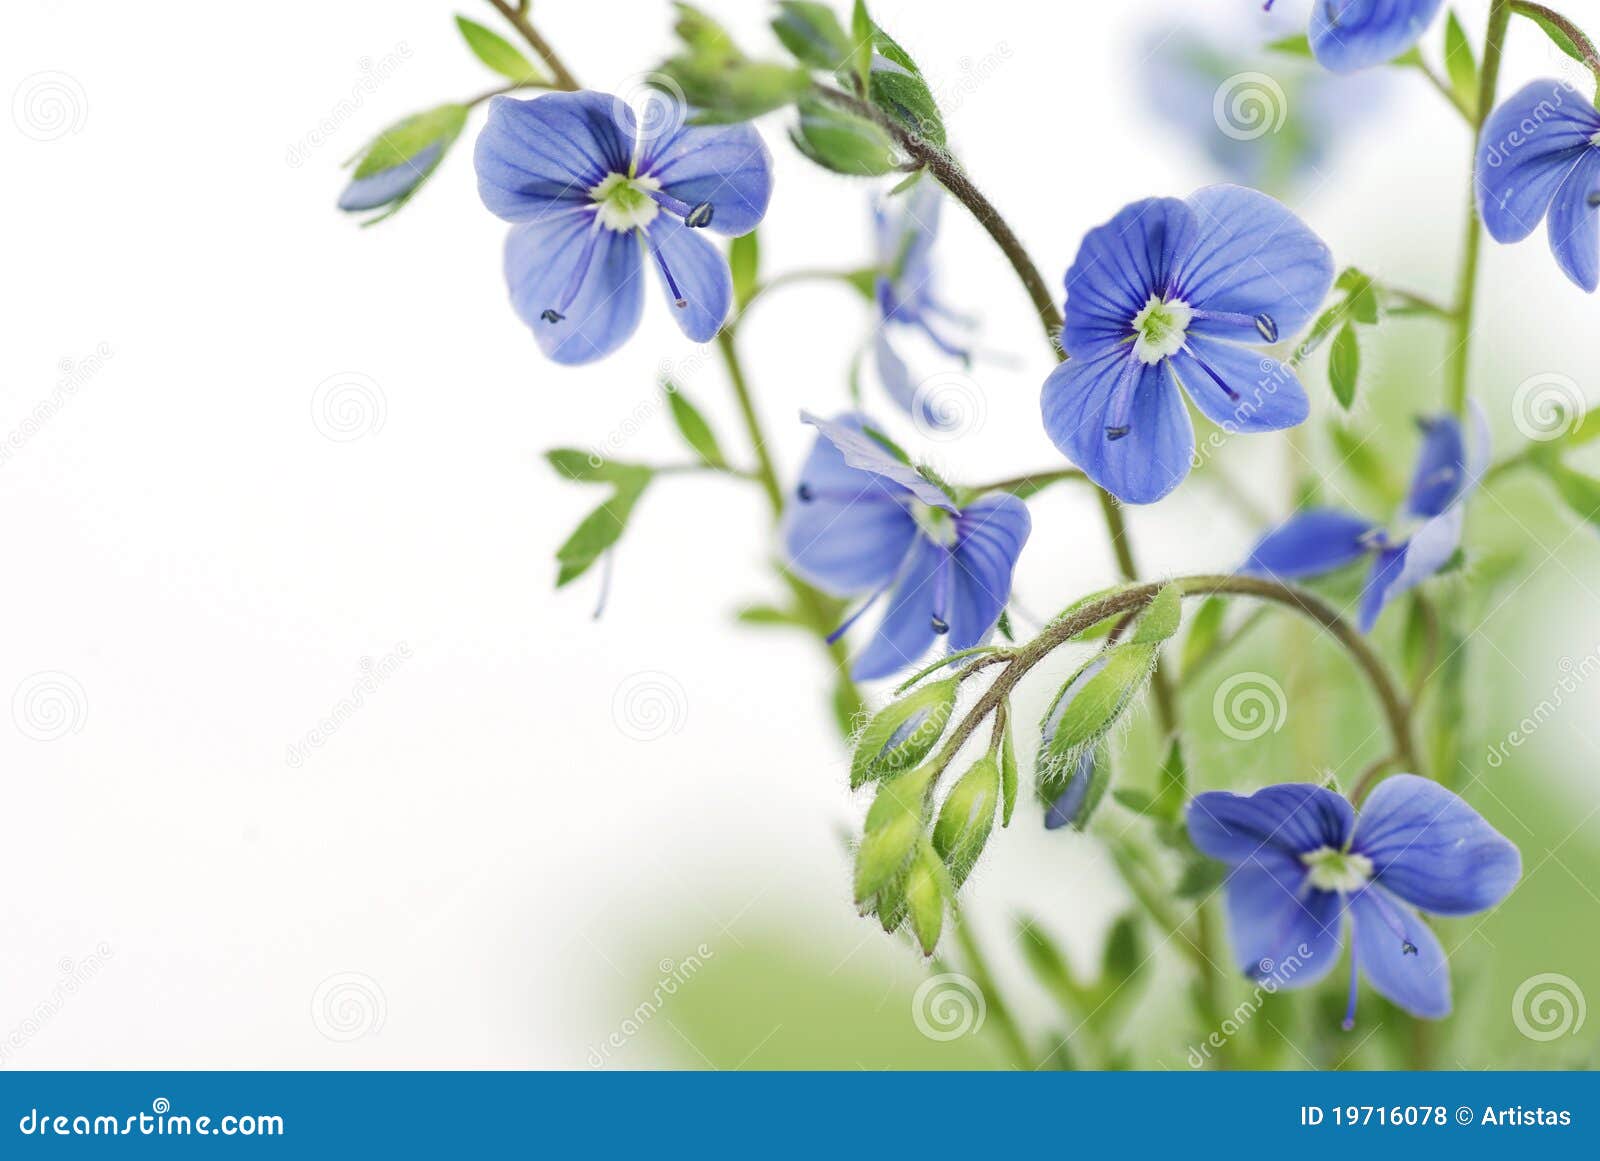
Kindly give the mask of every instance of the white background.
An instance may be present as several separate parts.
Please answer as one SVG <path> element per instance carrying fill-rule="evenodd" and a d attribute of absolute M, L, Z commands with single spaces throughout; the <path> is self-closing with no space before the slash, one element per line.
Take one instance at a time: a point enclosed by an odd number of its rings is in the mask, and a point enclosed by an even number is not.
<path fill-rule="evenodd" d="M 66 674 L 82 693 L 65 736 L 42 742 L 0 710 L 1 1033 L 34 1021 L 8 1066 L 571 1066 L 633 1007 L 616 989 L 771 912 L 805 917 L 804 941 L 914 976 L 919 967 L 852 913 L 836 829 L 853 818 L 813 642 L 732 627 L 740 603 L 775 597 L 762 497 L 721 480 L 672 479 L 649 494 L 618 556 L 608 613 L 592 622 L 597 576 L 553 593 L 553 550 L 598 495 L 555 480 L 539 453 L 616 437 L 621 458 L 681 459 L 653 387 L 665 360 L 735 449 L 742 441 L 718 366 L 681 338 L 652 291 L 641 331 L 618 356 L 585 369 L 547 364 L 508 307 L 498 264 L 503 227 L 477 203 L 466 138 L 430 186 L 397 219 L 365 232 L 334 210 L 342 160 L 399 115 L 493 85 L 451 29 L 451 6 L 415 0 L 258 6 L 13 0 L 0 18 L 0 89 L 13 97 L 42 72 L 64 75 L 69 129 L 47 130 L 26 110 L 1 120 L 0 432 L 17 432 L 69 374 L 78 390 L 0 464 L 0 702 L 40 674 Z M 1149 119 L 1136 94 L 1145 41 L 1194 5 L 905 0 L 876 10 L 945 92 L 954 144 L 1057 286 L 1083 232 L 1138 196 L 1188 192 L 1212 179 L 1199 153 Z M 1385 116 L 1364 125 L 1294 203 L 1340 257 L 1445 296 L 1455 246 L 1467 148 L 1460 126 L 1409 76 Z M 1037 388 L 1050 364 L 1024 296 L 980 230 L 953 210 L 941 249 L 952 299 L 985 317 L 984 345 L 1012 354 L 980 368 L 987 409 L 981 431 L 960 446 L 925 447 L 954 475 L 980 479 L 1061 463 L 1038 427 Z M 816 287 L 758 306 L 741 341 L 785 470 L 808 446 L 796 410 L 841 407 L 847 356 L 869 319 L 848 291 Z M 1118 902 L 1087 842 L 1038 834 L 1031 821 L 999 848 L 976 889 L 980 916 L 1027 905 L 1090 946 Z M 798 158 L 769 119 L 778 189 L 764 233 L 766 270 L 863 261 L 868 185 L 825 176 Z M 625 89 L 671 48 L 666 3 L 541 1 L 539 23 L 590 87 Z M 1111 579 L 1111 563 L 1088 497 L 1063 488 L 1040 499 L 1017 595 L 1040 613 Z M 1525 376 L 1575 342 L 1590 302 L 1563 290 L 1541 241 L 1487 255 L 1488 309 L 1527 303 L 1527 284 L 1551 293 L 1502 357 Z M 1230 566 L 1249 536 L 1196 484 L 1185 502 L 1134 515 L 1147 572 Z M 319 383 L 374 383 L 382 426 L 348 442 L 329 438 L 312 416 Z M 358 972 L 383 1026 L 343 1043 L 312 1013 L 319 986 Z M 376 660 L 404 646 L 411 656 L 297 769 L 285 758 Z M 1277 496 L 1282 446 L 1230 447 L 1231 468 L 1264 496 Z M 664 690 L 665 735 L 642 741 L 626 696 L 643 681 Z M 110 953 L 99 973 L 41 1022 L 35 1007 L 102 944 Z M 769 49 L 762 4 L 711 2 L 749 45 Z M 354 111 L 341 112 L 369 65 L 405 48 L 404 60 Z M 1511 76 L 1553 71 L 1541 49 L 1520 47 Z M 969 92 L 960 62 L 1003 60 Z M 1486 4 L 1460 4 L 1474 29 Z"/>

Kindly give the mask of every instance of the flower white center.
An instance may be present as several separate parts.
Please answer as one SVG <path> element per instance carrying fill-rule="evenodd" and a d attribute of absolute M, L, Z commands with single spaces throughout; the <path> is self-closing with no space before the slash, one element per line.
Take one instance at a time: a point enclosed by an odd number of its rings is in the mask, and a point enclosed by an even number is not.
<path fill-rule="evenodd" d="M 660 212 L 660 208 L 650 194 L 661 188 L 659 180 L 646 175 L 630 176 L 619 173 L 611 173 L 589 191 L 592 200 L 597 203 L 599 219 L 602 225 L 614 231 L 621 232 L 648 226 Z"/>
<path fill-rule="evenodd" d="M 1597 147 L 1600 147 L 1600 131 L 1597 131 L 1590 139 L 1590 144 Z"/>
<path fill-rule="evenodd" d="M 1182 300 L 1176 299 L 1164 301 L 1153 293 L 1143 308 L 1133 319 L 1134 353 L 1145 364 L 1154 364 L 1177 353 L 1184 345 L 1187 327 L 1194 316 L 1194 310 Z"/>
<path fill-rule="evenodd" d="M 1325 846 L 1301 856 L 1302 862 L 1308 867 L 1310 884 L 1318 890 L 1348 893 L 1363 887 L 1371 878 L 1373 866 L 1370 859 L 1358 853 Z"/>
<path fill-rule="evenodd" d="M 953 516 L 949 511 L 918 501 L 913 501 L 911 509 L 912 516 L 922 534 L 935 544 L 945 547 L 953 547 L 958 538 L 958 530 Z"/>

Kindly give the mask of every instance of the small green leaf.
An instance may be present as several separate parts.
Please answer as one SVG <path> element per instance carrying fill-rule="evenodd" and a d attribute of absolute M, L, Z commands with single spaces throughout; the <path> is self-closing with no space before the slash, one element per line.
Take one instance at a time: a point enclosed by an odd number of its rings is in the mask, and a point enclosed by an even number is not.
<path fill-rule="evenodd" d="M 730 245 L 729 260 L 736 303 L 741 309 L 749 303 L 759 289 L 759 248 L 758 231 L 752 231 L 734 239 Z"/>
<path fill-rule="evenodd" d="M 1182 648 L 1180 670 L 1186 676 L 1207 655 L 1218 640 L 1227 613 L 1228 603 L 1225 598 L 1213 596 L 1205 599 L 1190 620 L 1190 627 Z"/>
<path fill-rule="evenodd" d="M 462 15 L 457 15 L 455 19 L 457 27 L 472 52 L 486 66 L 515 84 L 524 84 L 546 80 L 544 74 L 519 50 L 498 33 Z"/>
<path fill-rule="evenodd" d="M 696 7 L 680 1 L 674 4 L 677 13 L 673 31 L 691 52 L 708 60 L 726 62 L 742 59 L 743 55 L 728 32 L 714 19 Z"/>
<path fill-rule="evenodd" d="M 717 468 L 726 468 L 727 462 L 713 432 L 703 415 L 677 386 L 669 380 L 663 380 L 663 387 L 668 399 L 672 418 L 685 441 L 704 464 Z"/>
<path fill-rule="evenodd" d="M 891 703 L 872 717 L 857 740 L 852 758 L 850 785 L 855 789 L 868 782 L 894 776 L 912 768 L 930 753 L 943 735 L 954 709 L 957 687 L 957 679 L 949 678 L 920 687 Z"/>
<path fill-rule="evenodd" d="M 746 625 L 760 627 L 798 626 L 808 625 L 805 620 L 794 613 L 771 605 L 751 605 L 739 609 L 735 615 L 738 622 Z"/>
<path fill-rule="evenodd" d="M 647 466 L 604 459 L 594 453 L 572 448 L 558 448 L 545 452 L 545 458 L 558 472 L 573 481 L 613 483 L 637 479 L 641 474 L 649 475 L 651 469 Z"/>
<path fill-rule="evenodd" d="M 1125 913 L 1114 922 L 1108 935 L 1102 958 L 1101 989 L 1115 993 L 1139 971 L 1145 961 L 1138 917 L 1132 913 Z"/>
<path fill-rule="evenodd" d="M 1188 775 L 1180 741 L 1176 736 L 1171 741 L 1161 769 L 1158 788 L 1152 804 L 1158 816 L 1169 821 L 1178 819 L 1188 798 Z"/>
<path fill-rule="evenodd" d="M 953 885 L 958 888 L 965 881 L 980 855 L 992 829 L 997 801 L 1000 795 L 1000 768 L 993 755 L 983 755 L 953 786 L 941 807 L 933 833 L 933 846 L 948 868 Z"/>
<path fill-rule="evenodd" d="M 1556 461 L 1541 464 L 1561 498 L 1574 515 L 1592 525 L 1600 525 L 1600 480 L 1575 470 Z"/>
<path fill-rule="evenodd" d="M 1221 886 L 1227 874 L 1227 867 L 1218 861 L 1200 856 L 1189 858 L 1185 864 L 1174 890 L 1176 896 L 1183 899 L 1199 899 L 1207 897 Z"/>
<path fill-rule="evenodd" d="M 1268 51 L 1274 52 L 1286 55 L 1308 58 L 1313 56 L 1308 37 L 1304 34 L 1297 34 L 1270 43 L 1265 46 Z"/>
<path fill-rule="evenodd" d="M 1373 280 L 1360 270 L 1351 267 L 1342 272 L 1337 283 L 1338 288 L 1345 292 L 1344 311 L 1357 322 L 1373 326 L 1379 321 L 1379 300 Z"/>
<path fill-rule="evenodd" d="M 647 469 L 636 469 L 632 473 L 615 477 L 616 486 L 613 495 L 585 518 L 557 551 L 559 568 L 556 587 L 562 587 L 586 572 L 600 556 L 621 538 L 634 507 L 654 475 Z"/>
<path fill-rule="evenodd" d="M 1167 585 L 1160 590 L 1140 614 L 1129 641 L 1135 643 L 1157 645 L 1171 638 L 1180 626 L 1182 613 L 1181 590 L 1175 585 Z"/>
<path fill-rule="evenodd" d="M 1349 410 L 1354 401 L 1360 369 L 1360 354 L 1359 343 L 1354 326 L 1347 323 L 1339 330 L 1330 352 L 1329 367 L 1330 384 L 1336 399 L 1344 410 Z"/>
<path fill-rule="evenodd" d="M 1471 44 L 1453 8 L 1448 14 L 1445 31 L 1445 65 L 1452 89 L 1469 116 L 1474 116 L 1478 98 L 1478 70 Z"/>
<path fill-rule="evenodd" d="M 877 29 L 869 13 L 864 0 L 855 0 L 852 16 L 851 34 L 853 45 L 851 68 L 858 91 L 866 93 L 871 70 L 874 37 Z"/>
<path fill-rule="evenodd" d="M 1007 727 L 1002 737 L 1000 766 L 1002 793 L 1002 827 L 1008 827 L 1012 817 L 1016 800 L 1019 780 L 1018 767 L 1013 740 L 1012 726 L 1014 719 L 1008 702 L 1006 712 Z"/>
<path fill-rule="evenodd" d="M 808 99 L 799 102 L 799 122 L 791 131 L 791 140 L 802 153 L 825 169 L 849 176 L 880 176 L 896 171 L 903 162 L 898 147 L 885 130 L 875 123 L 818 100 Z"/>
<path fill-rule="evenodd" d="M 803 0 L 779 0 L 779 13 L 772 21 L 773 30 L 784 45 L 800 62 L 814 68 L 833 71 L 851 59 L 853 42 L 840 25 L 831 8 L 824 4 Z"/>

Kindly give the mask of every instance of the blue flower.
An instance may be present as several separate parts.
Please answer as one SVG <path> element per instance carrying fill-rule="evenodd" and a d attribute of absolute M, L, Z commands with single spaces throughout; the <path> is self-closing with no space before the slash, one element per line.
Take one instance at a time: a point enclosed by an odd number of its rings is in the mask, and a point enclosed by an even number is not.
<path fill-rule="evenodd" d="M 1374 561 L 1360 601 L 1358 621 L 1362 632 L 1370 632 L 1387 603 L 1436 574 L 1455 554 L 1462 538 L 1465 500 L 1478 483 L 1489 457 L 1489 435 L 1482 411 L 1471 408 L 1471 439 L 1467 438 L 1459 421 L 1450 415 L 1418 419 L 1424 438 L 1402 515 L 1411 532 L 1391 534 L 1378 523 L 1338 509 L 1316 508 L 1301 512 L 1267 534 L 1253 547 L 1242 572 L 1287 580 L 1324 574 L 1370 555 Z"/>
<path fill-rule="evenodd" d="M 984 496 L 962 506 L 880 441 L 866 416 L 849 412 L 830 421 L 801 413 L 821 433 L 800 474 L 797 497 L 785 520 L 782 536 L 789 564 L 800 577 L 836 596 L 871 595 L 830 639 L 836 639 L 885 593 L 889 594 L 887 613 L 851 670 L 858 681 L 885 677 L 918 660 L 941 635 L 954 652 L 985 642 L 1009 600 L 1014 566 L 1031 530 L 1031 518 L 1024 503 L 1009 493 Z"/>
<path fill-rule="evenodd" d="M 1237 963 L 1251 978 L 1294 989 L 1318 982 L 1333 969 L 1341 950 L 1343 919 L 1348 914 L 1351 949 L 1350 992 L 1344 1028 L 1354 1026 L 1358 969 L 1378 992 L 1412 1015 L 1440 1019 L 1451 1011 L 1450 973 L 1444 950 L 1417 910 L 1445 916 L 1470 915 L 1495 906 L 1511 891 L 1522 873 L 1519 850 L 1459 797 L 1435 783 L 1411 774 L 1398 774 L 1379 783 L 1357 813 L 1345 797 L 1313 784 L 1280 784 L 1244 796 L 1222 791 L 1195 796 L 1185 816 L 1190 837 L 1201 852 L 1232 867 L 1225 884 L 1231 946 Z"/>
<path fill-rule="evenodd" d="M 1600 111 L 1571 86 L 1559 81 L 1541 80 L 1529 84 L 1494 110 L 1484 126 L 1475 166 L 1479 206 L 1487 231 L 1500 243 L 1525 239 L 1546 216 L 1549 244 L 1562 271 L 1577 285 L 1592 293 L 1600 286 Z"/>
<path fill-rule="evenodd" d="M 1346 73 L 1389 62 L 1415 46 L 1441 7 L 1443 0 L 1315 0 L 1308 35 L 1312 52 L 1320 64 L 1334 72 Z"/>
<path fill-rule="evenodd" d="M 532 329 L 543 352 L 559 363 L 584 364 L 613 352 L 636 330 L 642 312 L 642 264 L 649 252 L 681 330 L 698 343 L 713 338 L 727 315 L 733 293 L 726 257 L 695 231 L 705 227 L 732 237 L 750 232 L 763 219 L 771 194 L 771 159 L 757 132 L 749 125 L 702 127 L 682 124 L 682 109 L 659 134 L 640 136 L 632 110 L 618 98 L 591 92 L 545 94 L 528 101 L 496 98 L 474 152 L 481 198 L 492 212 L 515 225 L 506 242 L 505 267 L 515 310 Z"/>
<path fill-rule="evenodd" d="M 874 232 L 877 268 L 876 295 L 881 317 L 874 339 L 874 357 L 881 383 L 893 401 L 925 427 L 941 431 L 952 426 L 949 416 L 941 413 L 940 401 L 934 393 L 918 393 L 905 360 L 890 341 L 895 330 L 919 334 L 937 349 L 967 367 L 973 352 L 945 333 L 945 326 L 971 327 L 971 319 L 947 307 L 937 294 L 931 253 L 938 229 L 943 194 L 937 183 L 925 177 L 904 198 L 878 202 L 874 211 Z"/>
<path fill-rule="evenodd" d="M 1208 418 L 1230 432 L 1262 432 L 1292 427 L 1306 419 L 1310 403 L 1290 367 L 1243 344 L 1273 343 L 1300 330 L 1325 297 L 1333 280 L 1333 261 L 1326 245 L 1279 202 L 1252 190 L 1222 184 L 1200 190 L 1185 201 L 1167 198 L 1135 202 L 1086 236 L 1066 280 L 1067 294 L 1062 342 L 1070 360 L 1055 368 L 1042 388 L 1043 425 L 1053 442 L 1096 483 L 1126 503 L 1151 503 L 1168 494 L 1190 472 L 1195 435 L 1179 386 Z"/>

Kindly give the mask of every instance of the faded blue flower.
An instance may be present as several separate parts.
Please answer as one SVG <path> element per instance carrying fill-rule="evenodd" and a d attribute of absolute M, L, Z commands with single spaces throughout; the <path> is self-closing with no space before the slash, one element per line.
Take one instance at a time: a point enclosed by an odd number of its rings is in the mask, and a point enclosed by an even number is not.
<path fill-rule="evenodd" d="M 1286 208 L 1270 197 L 1242 187 L 1219 185 L 1200 190 L 1186 200 L 1163 198 L 1135 202 L 1086 236 L 1068 276 L 1062 344 L 1070 359 L 1053 370 L 1042 388 L 1043 423 L 1052 441 L 1096 483 L 1126 503 L 1151 503 L 1165 496 L 1188 475 L 1194 453 L 1194 432 L 1183 398 L 1184 392 L 1210 420 L 1230 432 L 1263 432 L 1291 427 L 1305 420 L 1310 408 L 1304 389 L 1289 366 L 1250 346 L 1270 344 L 1299 331 L 1324 299 L 1333 281 L 1333 262 L 1327 246 Z"/>
<path fill-rule="evenodd" d="M 1489 453 L 1487 422 L 1477 406 L 1471 408 L 1470 438 L 1451 414 L 1417 420 L 1424 438 L 1398 528 L 1392 531 L 1362 516 L 1336 509 L 1308 508 L 1267 534 L 1254 546 L 1241 572 L 1287 580 L 1324 574 L 1369 556 L 1373 564 L 1360 603 L 1358 622 L 1362 632 L 1370 632 L 1387 603 L 1436 574 L 1456 553 L 1462 537 L 1466 498 L 1475 488 L 1487 464 Z"/>
<path fill-rule="evenodd" d="M 1576 284 L 1590 293 L 1600 287 L 1600 111 L 1574 87 L 1560 81 L 1540 80 L 1526 86 L 1495 109 L 1484 125 L 1475 166 L 1477 196 L 1482 217 L 1489 234 L 1499 242 L 1515 242 L 1527 237 L 1545 218 L 1550 247 L 1562 271 Z"/>
<path fill-rule="evenodd" d="M 801 472 L 795 500 L 785 519 L 782 537 L 790 567 L 803 579 L 837 596 L 871 595 L 830 639 L 835 639 L 887 593 L 889 607 L 867 645 L 851 666 L 858 681 L 889 676 L 918 660 L 942 636 L 952 651 L 980 645 L 992 632 L 1009 598 L 1014 567 L 1032 526 L 1026 504 L 1009 493 L 987 495 L 958 506 L 949 494 L 881 443 L 867 417 L 853 412 L 826 421 L 802 412 L 802 418 L 817 428 L 820 435 Z"/>
<path fill-rule="evenodd" d="M 1237 965 L 1256 981 L 1273 979 L 1286 988 L 1306 987 L 1323 979 L 1336 964 L 1347 926 L 1351 948 L 1349 1001 L 1343 1027 L 1354 1025 L 1359 972 L 1381 994 L 1412 1015 L 1438 1019 L 1451 1012 L 1450 973 L 1444 949 L 1417 911 L 1446 916 L 1470 915 L 1495 906 L 1512 890 L 1522 873 L 1519 850 L 1462 799 L 1435 783 L 1411 774 L 1398 774 L 1379 783 L 1358 811 L 1341 794 L 1310 784 L 1278 784 L 1245 797 L 1229 792 L 1206 792 L 1193 798 L 1185 814 L 1190 837 L 1201 852 L 1231 866 L 1225 887 L 1230 939 Z"/>
<path fill-rule="evenodd" d="M 1386 63 L 1408 51 L 1416 45 L 1442 6 L 1443 0 L 1314 0 L 1308 34 L 1311 50 L 1320 64 L 1334 72 L 1345 73 Z M 1268 0 L 1265 6 L 1270 11 L 1274 0 Z"/>
<path fill-rule="evenodd" d="M 632 110 L 620 99 L 594 92 L 548 93 L 527 101 L 496 97 L 475 150 L 480 195 L 491 212 L 514 224 L 506 245 L 505 268 L 514 308 L 533 331 L 542 351 L 557 362 L 577 365 L 598 359 L 617 349 L 636 330 L 642 312 L 642 265 L 648 252 L 681 330 L 696 342 L 710 341 L 721 327 L 733 299 L 727 258 L 697 232 L 705 228 L 734 237 L 750 232 L 764 216 L 771 194 L 771 158 L 755 129 L 749 125 L 693 126 L 673 117 L 664 132 L 641 138 Z"/>

